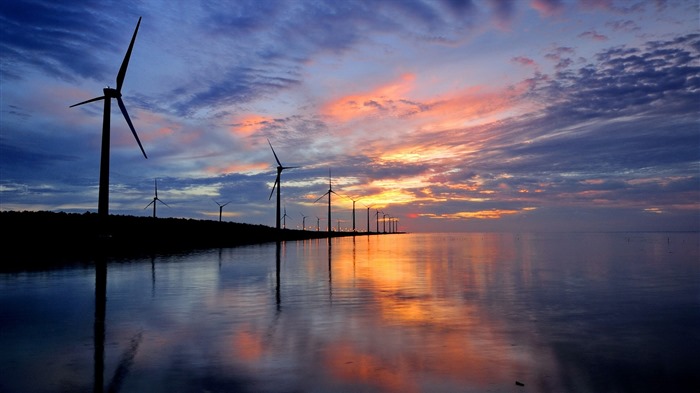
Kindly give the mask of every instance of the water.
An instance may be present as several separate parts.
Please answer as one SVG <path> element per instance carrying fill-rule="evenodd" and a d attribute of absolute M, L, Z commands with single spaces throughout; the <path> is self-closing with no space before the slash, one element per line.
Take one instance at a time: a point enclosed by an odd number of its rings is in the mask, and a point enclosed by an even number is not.
<path fill-rule="evenodd" d="M 421 234 L 369 236 L 317 240 L 204 251 L 189 254 L 107 262 L 106 272 L 89 265 L 38 272 L 0 273 L 0 392 L 486 392 L 700 392 L 700 238 L 699 234 L 614 234 Z"/>

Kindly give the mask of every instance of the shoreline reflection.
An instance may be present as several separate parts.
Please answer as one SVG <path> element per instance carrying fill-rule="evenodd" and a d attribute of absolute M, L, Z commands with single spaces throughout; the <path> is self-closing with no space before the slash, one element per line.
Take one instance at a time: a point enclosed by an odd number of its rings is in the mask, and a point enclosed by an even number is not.
<path fill-rule="evenodd" d="M 94 392 L 249 391 L 341 391 L 398 392 L 509 391 L 522 388 L 530 392 L 571 391 L 683 391 L 699 387 L 700 379 L 694 360 L 700 341 L 694 333 L 700 328 L 700 294 L 699 238 L 688 234 L 417 234 L 368 236 L 366 243 L 351 237 L 280 243 L 125 261 L 96 261 L 93 270 L 77 269 L 48 274 L 0 277 L 0 311 L 5 330 L 0 342 L 6 350 L 0 357 L 0 365 L 17 379 L 0 378 L 3 391 L 38 391 L 38 384 L 30 378 L 39 363 L 48 371 L 45 380 L 51 385 L 84 392 L 91 381 Z M 92 362 L 93 377 L 73 372 Z M 70 355 L 55 348 L 86 348 Z M 94 315 L 82 312 L 93 303 Z M 59 321 L 62 330 L 46 329 Z M 52 336 L 37 336 L 42 331 L 57 332 Z M 83 289 L 89 278 L 90 292 Z"/>

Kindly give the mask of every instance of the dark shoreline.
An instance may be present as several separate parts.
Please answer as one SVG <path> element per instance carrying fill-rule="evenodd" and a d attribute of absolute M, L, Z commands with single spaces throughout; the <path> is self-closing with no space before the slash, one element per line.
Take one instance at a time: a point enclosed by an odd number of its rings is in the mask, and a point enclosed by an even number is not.
<path fill-rule="evenodd" d="M 233 247 L 260 244 L 278 241 L 289 241 L 328 238 L 328 231 L 279 230 L 269 226 L 229 222 L 175 218 L 160 218 L 114 215 L 108 217 L 107 230 L 100 230 L 100 224 L 96 213 L 60 213 L 44 211 L 36 212 L 0 212 L 0 220 L 3 230 L 2 252 L 3 258 L 0 269 L 5 270 L 28 269 L 59 265 L 72 261 L 89 261 L 95 258 L 118 258 L 145 255 L 179 253 L 201 249 Z M 330 232 L 331 237 L 361 236 L 383 234 L 372 232 Z"/>

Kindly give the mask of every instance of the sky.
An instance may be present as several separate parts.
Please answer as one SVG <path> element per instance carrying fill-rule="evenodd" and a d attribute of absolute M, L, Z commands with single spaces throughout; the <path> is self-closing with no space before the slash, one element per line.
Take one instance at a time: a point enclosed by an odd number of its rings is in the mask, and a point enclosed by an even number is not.
<path fill-rule="evenodd" d="M 276 197 L 271 195 L 277 165 L 270 144 L 286 169 L 281 175 L 281 197 L 286 228 L 325 229 L 330 174 L 334 228 L 351 231 L 354 199 L 357 230 L 366 230 L 368 208 L 373 232 L 377 218 L 397 221 L 399 230 L 414 232 L 492 231 L 700 231 L 700 7 L 697 1 L 534 0 L 234 1 L 165 1 L 69 2 L 19 0 L 0 2 L 0 211 L 97 212 L 103 102 L 69 106 L 102 95 L 103 87 L 113 86 L 138 21 L 142 17 L 122 89 L 122 98 L 148 157 L 144 158 L 114 99 L 111 113 L 110 214 L 149 216 L 157 179 L 158 216 L 218 220 L 222 204 L 222 220 L 275 226 Z"/>

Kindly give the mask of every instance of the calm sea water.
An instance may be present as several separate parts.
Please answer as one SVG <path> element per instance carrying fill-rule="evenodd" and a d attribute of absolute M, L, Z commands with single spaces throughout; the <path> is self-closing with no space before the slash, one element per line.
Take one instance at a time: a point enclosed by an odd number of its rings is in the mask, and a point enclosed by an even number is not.
<path fill-rule="evenodd" d="M 405 234 L 316 240 L 212 250 L 181 255 L 106 262 L 106 269 L 84 265 L 40 272 L 0 273 L 0 392 L 411 392 L 699 392 L 700 382 L 700 234 L 615 233 L 611 234 Z"/>

